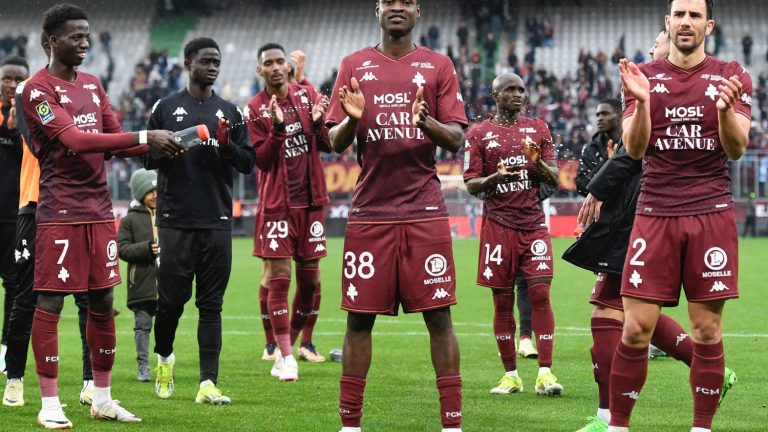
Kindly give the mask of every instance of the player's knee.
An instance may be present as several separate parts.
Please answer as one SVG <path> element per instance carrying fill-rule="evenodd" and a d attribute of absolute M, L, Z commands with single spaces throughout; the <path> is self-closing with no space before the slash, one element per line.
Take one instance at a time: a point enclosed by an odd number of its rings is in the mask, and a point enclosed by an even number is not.
<path fill-rule="evenodd" d="M 625 344 L 629 346 L 636 347 L 645 346 L 649 344 L 653 331 L 653 327 L 647 323 L 636 321 L 627 321 L 624 323 L 622 339 Z"/>
<path fill-rule="evenodd" d="M 106 314 L 111 314 L 113 305 L 113 294 L 111 289 L 89 291 L 88 296 L 88 309 L 97 313 Z"/>
<path fill-rule="evenodd" d="M 449 334 L 453 334 L 453 328 L 449 307 L 435 310 L 427 311 L 423 312 L 424 321 L 431 336 L 435 336 Z"/>
<path fill-rule="evenodd" d="M 691 335 L 696 342 L 700 343 L 709 344 L 718 342 L 722 336 L 722 331 L 721 322 L 718 320 L 692 320 L 692 330 Z"/>
<path fill-rule="evenodd" d="M 349 313 L 347 321 L 347 335 L 350 337 L 357 337 L 370 335 L 375 321 L 376 316 L 367 314 Z"/>
<path fill-rule="evenodd" d="M 270 278 L 281 277 L 291 277 L 291 264 L 290 259 L 269 259 L 267 261 L 268 273 Z"/>
<path fill-rule="evenodd" d="M 528 292 L 529 300 L 532 306 L 537 309 L 545 309 L 550 307 L 549 297 L 550 285 L 542 282 L 536 283 L 529 281 L 529 285 Z"/>
<path fill-rule="evenodd" d="M 36 303 L 36 308 L 43 310 L 50 313 L 59 314 L 63 308 L 64 297 L 60 295 L 50 295 L 42 293 L 38 295 Z"/>

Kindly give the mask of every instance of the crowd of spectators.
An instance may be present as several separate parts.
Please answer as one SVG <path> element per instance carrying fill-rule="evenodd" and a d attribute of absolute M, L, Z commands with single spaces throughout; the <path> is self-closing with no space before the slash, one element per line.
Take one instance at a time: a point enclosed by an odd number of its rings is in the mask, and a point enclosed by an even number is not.
<path fill-rule="evenodd" d="M 620 90 L 616 63 L 625 56 L 624 35 L 620 39 L 611 55 L 602 50 L 579 52 L 575 69 L 563 76 L 557 76 L 536 63 L 536 49 L 547 49 L 557 43 L 555 29 L 549 16 L 534 16 L 520 21 L 526 26 L 519 38 L 515 19 L 510 18 L 517 12 L 509 9 L 510 3 L 500 0 L 485 1 L 475 4 L 471 0 L 462 3 L 462 20 L 453 32 L 435 25 L 426 28 L 424 33 L 419 36 L 419 43 L 447 54 L 455 63 L 470 122 L 494 115 L 494 103 L 490 95 L 492 79 L 502 71 L 512 71 L 523 77 L 529 92 L 528 96 L 527 115 L 542 118 L 549 124 L 558 158 L 562 161 L 578 160 L 583 146 L 589 142 L 594 131 L 594 108 L 601 99 L 617 97 Z M 117 98 L 117 111 L 126 130 L 136 130 L 145 127 L 152 105 L 156 100 L 180 89 L 183 84 L 183 68 L 169 59 L 167 51 L 153 51 L 146 59 L 136 65 L 130 89 Z M 764 149 L 768 155 L 768 80 L 768 71 L 764 71 L 755 77 L 754 99 L 759 111 L 751 136 L 751 149 Z M 116 161 L 114 168 L 117 181 L 127 180 L 135 162 Z M 334 70 L 324 81 L 316 83 L 324 94 L 330 95 L 337 74 Z M 355 161 L 355 148 L 351 147 L 342 155 L 326 155 L 324 160 Z M 438 151 L 438 160 L 451 161 L 460 156 L 446 151 Z M 708 45 L 710 52 L 717 50 L 726 42 L 720 37 Z M 645 53 L 634 53 L 634 61 L 646 61 Z M 255 78 L 252 93 L 259 91 L 259 77 Z"/>

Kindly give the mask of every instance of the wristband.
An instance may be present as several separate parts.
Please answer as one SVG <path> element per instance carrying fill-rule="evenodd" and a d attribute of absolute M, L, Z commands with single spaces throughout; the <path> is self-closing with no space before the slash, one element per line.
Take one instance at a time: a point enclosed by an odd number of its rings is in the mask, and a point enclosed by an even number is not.
<path fill-rule="evenodd" d="M 143 130 L 139 131 L 139 144 L 144 145 L 146 145 L 148 142 L 148 131 L 146 130 Z"/>

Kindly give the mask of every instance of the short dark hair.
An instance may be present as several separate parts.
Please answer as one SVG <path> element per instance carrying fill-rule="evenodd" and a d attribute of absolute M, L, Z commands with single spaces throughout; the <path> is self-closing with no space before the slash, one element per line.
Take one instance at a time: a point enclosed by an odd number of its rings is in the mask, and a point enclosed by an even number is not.
<path fill-rule="evenodd" d="M 40 43 L 43 48 L 45 44 L 48 43 L 49 36 L 48 35 L 44 30 L 41 34 Z"/>
<path fill-rule="evenodd" d="M 621 114 L 623 110 L 622 107 L 622 103 L 618 99 L 612 98 L 608 98 L 600 101 L 599 104 L 606 104 L 611 106 L 617 114 Z"/>
<path fill-rule="evenodd" d="M 213 48 L 220 52 L 219 46 L 213 39 L 205 37 L 202 37 L 193 39 L 187 43 L 184 47 L 184 60 L 190 60 L 202 49 L 209 48 Z"/>
<path fill-rule="evenodd" d="M 42 27 L 44 32 L 48 35 L 56 35 L 62 31 L 67 21 L 74 20 L 88 20 L 87 16 L 83 9 L 75 5 L 66 3 L 52 6 L 44 14 Z"/>
<path fill-rule="evenodd" d="M 6 58 L 5 58 L 3 62 L 2 61 L 2 66 L 11 65 L 17 66 L 21 66 L 25 68 L 29 71 L 29 67 L 27 62 L 23 57 L 19 56 L 10 56 Z"/>
<path fill-rule="evenodd" d="M 260 59 L 261 57 L 264 52 L 270 50 L 276 49 L 282 51 L 285 55 L 285 50 L 283 46 L 279 44 L 275 43 L 268 43 L 264 45 L 263 45 L 258 49 L 257 56 Z M 259 64 L 260 63 L 262 62 L 259 60 Z"/>
<path fill-rule="evenodd" d="M 707 19 L 710 20 L 712 19 L 714 12 L 714 0 L 705 0 L 706 7 L 707 11 Z M 668 14 L 671 14 L 672 3 L 676 0 L 668 0 Z"/>

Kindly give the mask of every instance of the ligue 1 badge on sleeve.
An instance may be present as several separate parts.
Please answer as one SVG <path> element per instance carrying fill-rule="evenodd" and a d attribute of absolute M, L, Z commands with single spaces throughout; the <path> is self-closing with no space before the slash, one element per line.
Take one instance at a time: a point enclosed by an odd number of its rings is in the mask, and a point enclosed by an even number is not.
<path fill-rule="evenodd" d="M 42 102 L 42 103 L 38 104 L 35 108 L 38 115 L 43 125 L 44 125 L 55 119 L 55 116 L 47 100 Z"/>

